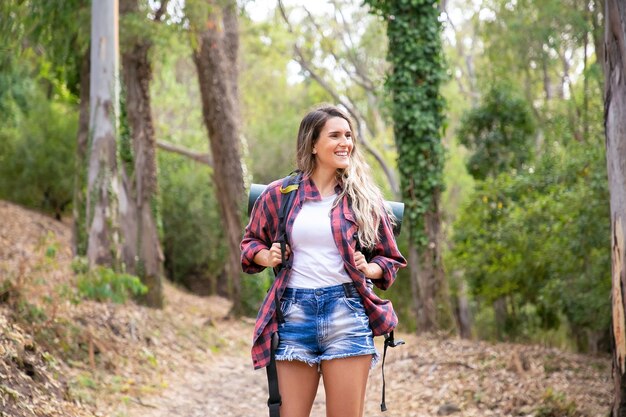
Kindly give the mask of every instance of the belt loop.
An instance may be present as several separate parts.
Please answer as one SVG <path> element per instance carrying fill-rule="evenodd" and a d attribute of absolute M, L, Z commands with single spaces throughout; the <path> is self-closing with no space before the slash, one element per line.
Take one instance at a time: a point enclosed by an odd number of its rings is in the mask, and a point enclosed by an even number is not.
<path fill-rule="evenodd" d="M 344 292 L 346 298 L 351 298 L 353 293 L 352 294 L 352 290 L 354 287 L 352 283 L 344 283 L 342 284 Z"/>

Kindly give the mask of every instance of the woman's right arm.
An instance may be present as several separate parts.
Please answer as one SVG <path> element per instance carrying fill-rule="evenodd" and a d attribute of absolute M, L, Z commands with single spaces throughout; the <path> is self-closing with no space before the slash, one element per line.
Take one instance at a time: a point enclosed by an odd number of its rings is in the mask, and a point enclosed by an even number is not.
<path fill-rule="evenodd" d="M 241 262 L 243 271 L 251 274 L 260 272 L 265 269 L 266 265 L 262 262 L 265 252 L 269 252 L 269 245 L 272 240 L 269 221 L 266 211 L 267 201 L 267 190 L 260 195 L 255 203 L 251 213 L 249 222 L 245 229 L 243 237 L 240 245 L 241 251 Z"/>
<path fill-rule="evenodd" d="M 278 220 L 278 206 L 280 199 L 278 188 L 279 183 L 271 183 L 256 201 L 250 216 L 250 221 L 246 227 L 242 241 L 240 246 L 241 250 L 241 256 L 242 270 L 247 273 L 251 274 L 260 272 L 267 267 L 274 267 L 281 263 L 281 258 L 280 245 L 272 242 L 274 238 Z M 286 252 L 289 254 L 289 247 Z"/>

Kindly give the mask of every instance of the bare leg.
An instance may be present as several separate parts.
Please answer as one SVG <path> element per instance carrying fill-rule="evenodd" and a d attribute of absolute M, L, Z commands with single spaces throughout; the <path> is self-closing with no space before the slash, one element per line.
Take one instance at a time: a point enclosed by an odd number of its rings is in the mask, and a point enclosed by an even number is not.
<path fill-rule="evenodd" d="M 280 413 L 281 417 L 309 417 L 314 400 L 316 395 L 320 377 L 316 365 L 312 366 L 300 361 L 276 361 L 280 393 L 282 400 L 282 405 L 280 408 Z"/>
<path fill-rule="evenodd" d="M 362 417 L 363 413 L 366 387 L 372 355 L 361 355 L 352 357 L 322 361 L 322 373 L 326 397 L 326 417 Z"/>

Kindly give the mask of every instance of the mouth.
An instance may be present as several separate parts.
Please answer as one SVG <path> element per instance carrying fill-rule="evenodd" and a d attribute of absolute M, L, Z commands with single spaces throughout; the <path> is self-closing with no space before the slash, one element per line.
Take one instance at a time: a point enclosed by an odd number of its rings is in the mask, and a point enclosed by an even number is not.
<path fill-rule="evenodd" d="M 342 151 L 338 151 L 334 153 L 336 155 L 340 157 L 348 157 L 349 155 L 348 151 L 346 150 Z"/>

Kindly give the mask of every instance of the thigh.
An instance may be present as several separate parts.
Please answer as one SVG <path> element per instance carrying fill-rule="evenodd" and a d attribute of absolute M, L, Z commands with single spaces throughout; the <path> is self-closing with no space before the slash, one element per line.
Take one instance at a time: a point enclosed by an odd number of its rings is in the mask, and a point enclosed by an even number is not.
<path fill-rule="evenodd" d="M 328 360 L 321 363 L 322 374 L 326 396 L 327 417 L 361 417 L 363 413 L 366 386 L 370 367 L 372 360 L 372 355 L 363 355 L 337 359 Z"/>
<path fill-rule="evenodd" d="M 309 417 L 314 399 L 316 395 L 319 383 L 319 375 L 316 364 L 312 366 L 300 361 L 276 361 L 277 367 L 279 387 L 282 400 L 282 404 L 280 408 L 280 413 L 281 417 Z"/>

